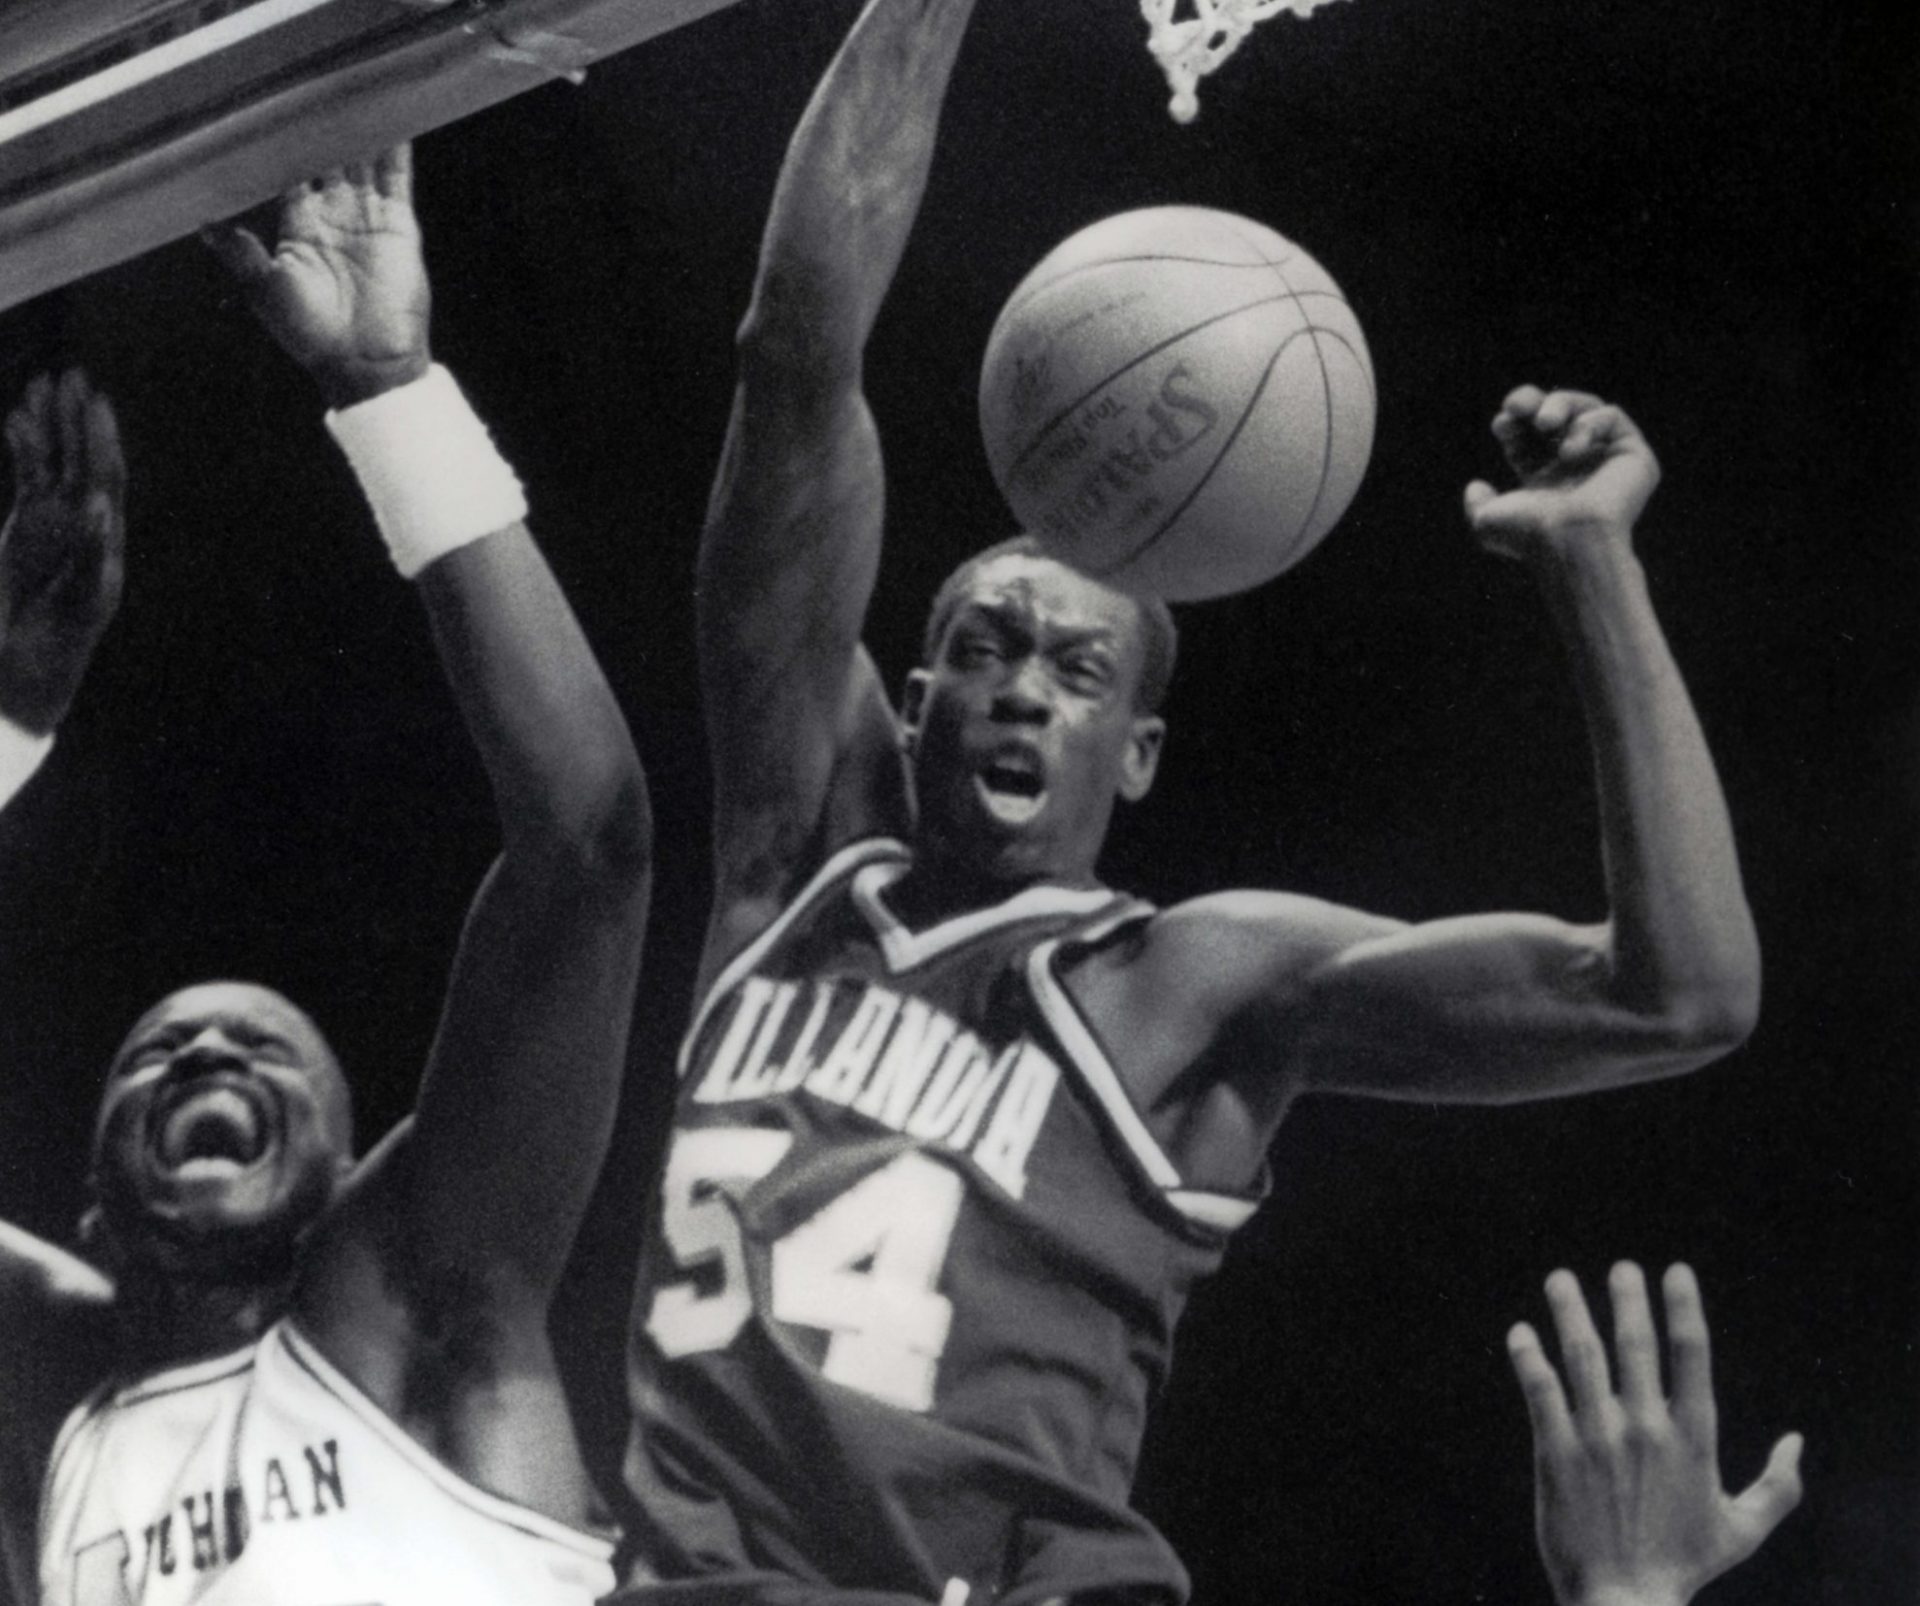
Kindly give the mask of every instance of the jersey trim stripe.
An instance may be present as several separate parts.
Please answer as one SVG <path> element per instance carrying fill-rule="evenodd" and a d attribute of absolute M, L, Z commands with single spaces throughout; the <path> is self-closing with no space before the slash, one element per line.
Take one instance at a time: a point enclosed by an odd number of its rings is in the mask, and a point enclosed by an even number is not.
<path fill-rule="evenodd" d="M 255 1348 L 251 1343 L 240 1350 L 176 1366 L 126 1384 L 118 1384 L 110 1377 L 95 1387 L 69 1412 L 56 1437 L 41 1481 L 40 1522 L 43 1528 L 47 1513 L 46 1505 L 59 1468 L 83 1427 L 103 1411 L 136 1405 L 222 1381 L 254 1367 Z"/>
<path fill-rule="evenodd" d="M 1179 1188 L 1182 1178 L 1146 1125 L 1104 1051 L 1078 1009 L 1052 972 L 1051 963 L 1062 942 L 1057 938 L 1035 946 L 1027 961 L 1028 984 L 1043 1015 L 1147 1177 L 1162 1191 Z"/>
<path fill-rule="evenodd" d="M 1259 1201 L 1193 1189 L 1173 1189 L 1167 1193 L 1168 1200 L 1192 1220 L 1225 1232 L 1232 1232 L 1246 1223 L 1258 1209 Z"/>
<path fill-rule="evenodd" d="M 1137 904 L 1091 930 L 1039 944 L 1027 958 L 1028 983 L 1043 1016 L 1145 1174 L 1173 1209 L 1197 1225 L 1229 1233 L 1245 1223 L 1258 1208 L 1258 1201 L 1184 1186 L 1178 1170 L 1151 1133 L 1101 1044 L 1053 970 L 1053 959 L 1065 940 L 1077 945 L 1098 941 L 1141 912 Z"/>
<path fill-rule="evenodd" d="M 678 1075 L 684 1079 L 692 1050 L 711 1014 L 725 996 L 743 980 L 794 923 L 836 881 L 865 862 L 882 857 L 905 858 L 908 851 L 904 844 L 892 838 L 871 838 L 855 841 L 832 854 L 806 885 L 769 924 L 724 967 L 706 993 L 682 1041 L 676 1063 Z"/>
<path fill-rule="evenodd" d="M 239 1350 L 154 1373 L 115 1388 L 110 1379 L 107 1387 L 111 1404 L 117 1408 L 136 1405 L 152 1399 L 190 1390 L 223 1380 L 253 1367 L 255 1345 L 250 1343 Z"/>
<path fill-rule="evenodd" d="M 410 1436 L 294 1327 L 291 1319 L 283 1319 L 273 1331 L 292 1362 L 394 1451 L 451 1498 L 480 1515 L 530 1537 L 554 1543 L 593 1561 L 606 1562 L 614 1549 L 611 1538 L 574 1526 L 482 1489 L 448 1467 Z"/>
<path fill-rule="evenodd" d="M 850 886 L 853 902 L 872 927 L 890 971 L 897 974 L 916 967 L 961 944 L 999 928 L 1025 920 L 1055 915 L 1092 915 L 1117 897 L 1107 888 L 1075 889 L 1042 884 L 1029 887 L 996 905 L 971 911 L 915 933 L 881 901 L 884 891 L 907 872 L 904 862 L 872 864 L 857 872 Z"/>

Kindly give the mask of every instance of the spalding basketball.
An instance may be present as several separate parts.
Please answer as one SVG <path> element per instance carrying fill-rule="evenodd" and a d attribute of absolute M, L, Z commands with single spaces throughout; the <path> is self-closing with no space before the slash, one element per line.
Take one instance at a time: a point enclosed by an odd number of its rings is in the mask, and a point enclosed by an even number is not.
<path fill-rule="evenodd" d="M 1091 574 L 1177 601 L 1230 594 L 1268 581 L 1298 562 L 1326 535 L 1352 501 L 1370 456 L 1375 416 L 1373 366 L 1358 322 L 1336 283 L 1305 251 L 1264 226 L 1225 211 L 1166 206 L 1120 214 L 1081 230 L 1049 254 L 1014 291 L 991 332 L 981 378 L 979 415 L 992 472 L 1023 527 L 1056 555 Z"/>

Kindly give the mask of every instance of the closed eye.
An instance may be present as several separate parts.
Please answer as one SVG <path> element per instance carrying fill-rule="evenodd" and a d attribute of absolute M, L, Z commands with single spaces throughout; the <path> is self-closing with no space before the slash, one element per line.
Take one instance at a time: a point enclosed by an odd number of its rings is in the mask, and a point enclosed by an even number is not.
<path fill-rule="evenodd" d="M 114 1074 L 123 1076 L 158 1063 L 170 1056 L 177 1044 L 177 1039 L 169 1035 L 161 1035 L 145 1040 L 124 1052 L 114 1068 Z"/>
<path fill-rule="evenodd" d="M 952 654 L 952 659 L 959 667 L 971 667 L 999 661 L 1005 656 L 999 644 L 985 637 L 974 637 L 956 642 Z"/>
<path fill-rule="evenodd" d="M 1095 691 L 1103 690 L 1113 680 L 1113 668 L 1105 659 L 1096 655 L 1076 654 L 1062 660 L 1061 669 L 1067 681 L 1077 689 Z"/>
<path fill-rule="evenodd" d="M 290 1042 L 271 1032 L 247 1028 L 228 1028 L 226 1034 L 236 1045 L 273 1059 L 290 1063 L 298 1060 L 298 1052 Z"/>

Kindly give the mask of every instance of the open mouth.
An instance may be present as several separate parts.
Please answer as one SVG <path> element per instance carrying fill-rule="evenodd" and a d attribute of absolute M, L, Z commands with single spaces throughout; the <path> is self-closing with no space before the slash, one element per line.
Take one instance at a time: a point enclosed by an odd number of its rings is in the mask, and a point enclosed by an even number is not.
<path fill-rule="evenodd" d="M 998 755 L 982 767 L 975 776 L 976 790 L 987 812 L 995 819 L 1010 825 L 1022 825 L 1033 819 L 1045 804 L 1047 792 L 1037 760 L 1022 753 Z"/>
<path fill-rule="evenodd" d="M 183 1178 L 208 1178 L 235 1174 L 259 1160 L 269 1145 L 265 1117 L 256 1099 L 227 1083 L 202 1083 L 186 1088 L 159 1111 L 153 1129 L 155 1154 L 162 1165 Z"/>

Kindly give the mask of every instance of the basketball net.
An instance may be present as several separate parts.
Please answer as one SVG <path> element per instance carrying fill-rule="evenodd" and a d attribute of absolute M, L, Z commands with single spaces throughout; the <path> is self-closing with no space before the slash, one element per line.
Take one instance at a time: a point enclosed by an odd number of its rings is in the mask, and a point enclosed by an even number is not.
<path fill-rule="evenodd" d="M 1185 0 L 1192 15 L 1175 17 L 1184 0 L 1141 0 L 1141 10 L 1149 25 L 1148 49 L 1159 63 L 1173 92 L 1169 110 L 1179 123 L 1191 122 L 1198 112 L 1197 84 L 1226 60 L 1257 24 L 1285 11 L 1304 18 L 1331 0 Z"/>

